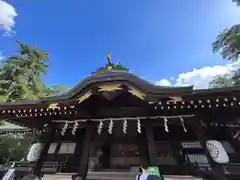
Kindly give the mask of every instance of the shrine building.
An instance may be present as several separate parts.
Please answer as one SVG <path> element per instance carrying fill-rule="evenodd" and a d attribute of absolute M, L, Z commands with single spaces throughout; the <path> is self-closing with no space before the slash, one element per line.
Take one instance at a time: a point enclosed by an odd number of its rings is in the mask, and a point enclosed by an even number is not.
<path fill-rule="evenodd" d="M 164 175 L 170 175 L 204 177 L 210 177 L 220 180 L 230 177 L 240 179 L 240 153 L 240 118 L 240 87 L 194 90 L 193 86 L 179 87 L 169 87 L 153 85 L 131 73 L 120 63 L 116 64 L 112 63 L 108 55 L 108 64 L 100 68 L 71 89 L 68 92 L 34 101 L 0 102 L 0 119 L 25 127 L 33 133 L 38 134 L 38 140 L 34 142 L 29 152 L 25 164 L 31 164 L 39 176 L 41 170 L 45 173 L 79 173 L 84 177 L 88 176 L 88 179 L 94 179 L 94 173 L 122 172 L 139 173 L 140 164 L 145 162 L 152 166 L 158 166 Z M 7 134 L 1 130 L 0 134 Z"/>

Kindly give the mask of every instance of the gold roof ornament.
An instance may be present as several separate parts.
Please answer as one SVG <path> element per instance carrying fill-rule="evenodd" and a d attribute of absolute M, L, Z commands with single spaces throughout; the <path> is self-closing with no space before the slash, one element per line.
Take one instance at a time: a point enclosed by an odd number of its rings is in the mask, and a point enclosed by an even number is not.
<path fill-rule="evenodd" d="M 128 88 L 131 88 L 127 91 L 129 92 L 133 95 L 143 100 L 145 99 L 146 95 L 140 91 L 135 88 L 131 87 Z"/>
<path fill-rule="evenodd" d="M 106 57 L 109 65 L 111 65 L 112 64 L 111 59 L 110 53 L 107 53 Z"/>
<path fill-rule="evenodd" d="M 113 65 L 111 61 L 111 58 L 110 53 L 107 53 L 106 58 L 107 58 L 108 64 L 107 63 L 106 67 L 108 70 L 112 70 L 113 69 Z"/>
<path fill-rule="evenodd" d="M 110 65 L 108 66 L 107 67 L 108 70 L 112 70 L 114 68 Z"/>
<path fill-rule="evenodd" d="M 91 90 L 89 90 L 89 91 L 84 94 L 84 95 L 79 97 L 76 101 L 78 102 L 78 104 L 89 98 L 92 94 Z"/>
<path fill-rule="evenodd" d="M 99 68 L 98 69 L 98 70 L 93 73 L 93 74 L 101 72 L 106 72 L 106 70 L 109 71 L 118 71 L 129 72 L 129 69 L 123 66 L 119 60 L 118 63 L 118 64 L 113 63 L 111 57 L 109 53 L 106 54 L 106 56 L 107 62 L 108 63 L 103 66 Z"/>
<path fill-rule="evenodd" d="M 122 90 L 121 85 L 122 84 L 104 84 L 106 85 L 99 86 L 99 88 L 98 92 L 106 91 L 110 92 L 120 90 Z"/>
<path fill-rule="evenodd" d="M 171 99 L 167 102 L 171 102 L 175 104 L 178 102 L 182 102 L 182 97 L 178 96 L 179 97 L 168 97 Z"/>
<path fill-rule="evenodd" d="M 59 104 L 57 103 L 53 103 L 49 105 L 48 108 L 49 109 L 54 109 L 52 110 L 56 109 L 60 109 L 59 105 L 58 107 Z"/>

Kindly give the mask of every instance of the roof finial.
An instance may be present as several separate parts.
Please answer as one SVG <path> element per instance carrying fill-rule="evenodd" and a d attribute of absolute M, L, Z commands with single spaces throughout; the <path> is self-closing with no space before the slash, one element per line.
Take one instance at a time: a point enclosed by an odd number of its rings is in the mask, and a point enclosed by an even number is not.
<path fill-rule="evenodd" d="M 107 53 L 106 58 L 107 56 L 108 64 L 111 65 L 112 64 L 111 61 L 110 53 Z"/>

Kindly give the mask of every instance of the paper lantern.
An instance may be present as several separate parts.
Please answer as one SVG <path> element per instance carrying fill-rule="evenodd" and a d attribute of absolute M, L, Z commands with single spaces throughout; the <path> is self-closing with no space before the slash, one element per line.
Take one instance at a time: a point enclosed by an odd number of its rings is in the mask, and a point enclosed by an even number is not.
<path fill-rule="evenodd" d="M 222 164 L 230 162 L 229 161 L 229 157 L 224 148 L 221 142 L 214 140 L 210 140 L 206 142 L 206 146 L 208 150 L 210 155 L 213 159 L 215 162 L 220 163 Z"/>
<path fill-rule="evenodd" d="M 27 161 L 29 162 L 33 162 L 37 161 L 40 157 L 41 153 L 43 149 L 44 145 L 43 143 L 36 143 L 32 145 L 28 153 L 27 157 Z"/>

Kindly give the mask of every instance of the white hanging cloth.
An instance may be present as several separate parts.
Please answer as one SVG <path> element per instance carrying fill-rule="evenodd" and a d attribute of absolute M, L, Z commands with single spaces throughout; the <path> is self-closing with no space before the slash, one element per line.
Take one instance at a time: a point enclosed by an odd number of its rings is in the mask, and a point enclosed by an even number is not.
<path fill-rule="evenodd" d="M 140 135 L 141 131 L 141 123 L 139 118 L 137 118 L 137 131 Z"/>
<path fill-rule="evenodd" d="M 74 136 L 76 132 L 78 127 L 78 123 L 79 122 L 75 121 L 72 131 L 72 133 Z"/>
<path fill-rule="evenodd" d="M 187 132 L 187 130 L 185 126 L 184 119 L 180 116 L 181 125 L 182 125 L 184 132 Z"/>
<path fill-rule="evenodd" d="M 62 129 L 61 134 L 63 137 L 68 127 L 68 122 L 65 122 L 65 124 L 63 128 Z"/>
<path fill-rule="evenodd" d="M 232 138 L 234 139 L 238 139 L 239 141 L 240 136 L 240 132 L 239 131 L 235 133 Z"/>
<path fill-rule="evenodd" d="M 168 123 L 168 119 L 165 117 L 164 116 L 164 121 L 165 131 L 168 132 L 169 132 L 168 126 L 167 121 Z"/>
<path fill-rule="evenodd" d="M 123 124 L 123 133 L 126 134 L 127 132 L 127 121 L 128 120 L 124 119 Z"/>
<path fill-rule="evenodd" d="M 113 126 L 113 122 L 114 121 L 110 120 L 108 130 L 109 134 L 112 134 Z"/>
<path fill-rule="evenodd" d="M 97 133 L 100 135 L 102 131 L 103 126 L 103 122 L 104 121 L 100 120 L 98 127 Z"/>

